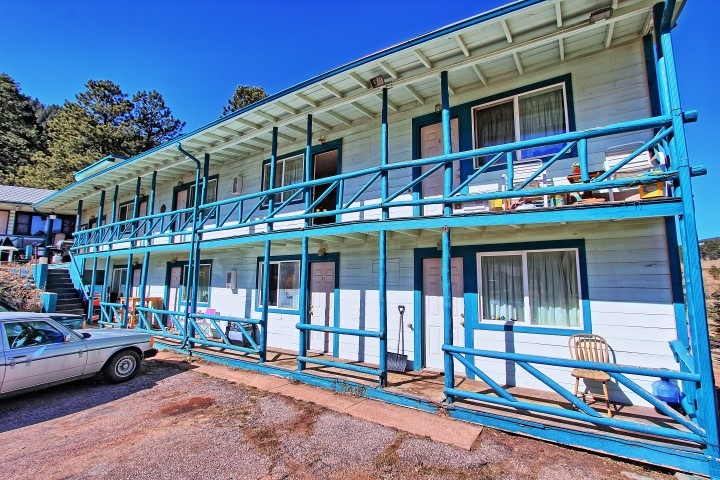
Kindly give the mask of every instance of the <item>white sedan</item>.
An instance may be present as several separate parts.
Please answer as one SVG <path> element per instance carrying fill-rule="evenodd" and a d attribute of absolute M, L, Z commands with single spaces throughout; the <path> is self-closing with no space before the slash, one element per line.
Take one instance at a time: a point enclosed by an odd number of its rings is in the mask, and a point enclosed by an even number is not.
<path fill-rule="evenodd" d="M 100 371 L 109 382 L 118 383 L 132 379 L 139 371 L 142 360 L 157 355 L 157 350 L 153 348 L 154 339 L 151 335 L 133 330 L 107 329 L 70 330 L 47 316 L 35 313 L 9 312 L 0 314 L 0 391 L 0 398 L 96 375 Z"/>

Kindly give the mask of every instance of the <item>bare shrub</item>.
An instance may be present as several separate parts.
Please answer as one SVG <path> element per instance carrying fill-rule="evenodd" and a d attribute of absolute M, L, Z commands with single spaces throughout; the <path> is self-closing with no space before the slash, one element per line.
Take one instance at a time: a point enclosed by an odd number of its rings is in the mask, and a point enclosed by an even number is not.
<path fill-rule="evenodd" d="M 27 266 L 11 263 L 0 265 L 0 301 L 4 302 L 13 308 L 22 311 L 40 312 L 42 307 L 41 290 L 37 289 Z"/>

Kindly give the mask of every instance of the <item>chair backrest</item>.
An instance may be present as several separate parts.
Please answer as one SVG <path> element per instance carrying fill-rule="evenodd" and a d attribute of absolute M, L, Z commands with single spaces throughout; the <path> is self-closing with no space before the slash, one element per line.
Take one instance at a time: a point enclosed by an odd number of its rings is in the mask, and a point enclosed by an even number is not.
<path fill-rule="evenodd" d="M 599 335 L 591 334 L 577 334 L 570 337 L 568 343 L 571 359 L 603 363 L 609 363 L 610 356 L 609 353 L 609 347 L 605 339 Z"/>
<path fill-rule="evenodd" d="M 517 187 L 523 183 L 529 178 L 543 165 L 543 161 L 531 161 L 524 163 L 515 163 L 513 166 L 513 187 Z M 546 171 L 543 171 L 528 184 L 527 188 L 538 188 L 545 185 L 546 181 Z M 506 188 L 505 184 L 506 182 L 507 174 L 506 173 L 502 175 L 503 182 L 501 190 Z"/>
<path fill-rule="evenodd" d="M 526 181 L 532 175 L 543 165 L 543 161 L 533 161 L 528 163 L 516 164 L 513 168 L 513 185 L 516 186 Z M 530 183 L 544 183 L 546 172 L 542 172 Z"/>
<path fill-rule="evenodd" d="M 643 146 L 644 142 L 634 142 L 632 143 L 624 144 L 610 147 L 606 149 L 604 167 L 606 171 L 614 167 L 619 163 L 624 160 L 632 153 L 639 148 Z M 650 153 L 645 149 L 616 172 L 614 176 L 620 178 L 630 176 L 634 176 L 642 172 L 648 172 L 651 166 L 650 161 Z"/>

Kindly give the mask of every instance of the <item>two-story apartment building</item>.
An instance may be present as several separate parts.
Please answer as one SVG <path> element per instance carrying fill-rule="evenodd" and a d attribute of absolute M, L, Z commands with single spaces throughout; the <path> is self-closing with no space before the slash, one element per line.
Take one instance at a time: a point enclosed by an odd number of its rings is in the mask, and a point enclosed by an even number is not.
<path fill-rule="evenodd" d="M 453 24 L 323 73 L 133 158 L 98 161 L 74 183 L 35 205 L 44 212 L 77 213 L 73 265 L 87 292 L 101 287 L 101 324 L 152 331 L 164 345 L 210 359 L 430 411 L 445 410 L 454 417 L 546 439 L 690 471 L 718 474 L 718 429 L 690 179 L 705 169 L 689 166 L 683 130 L 697 115 L 680 107 L 670 33 L 683 2 L 654 3 L 646 0 L 523 0 Z M 660 378 L 682 388 L 682 413 L 656 397 Z M 597 348 L 608 345 L 609 356 L 587 355 L 567 344 L 590 339 Z M 580 390 L 610 397 L 587 406 Z"/>

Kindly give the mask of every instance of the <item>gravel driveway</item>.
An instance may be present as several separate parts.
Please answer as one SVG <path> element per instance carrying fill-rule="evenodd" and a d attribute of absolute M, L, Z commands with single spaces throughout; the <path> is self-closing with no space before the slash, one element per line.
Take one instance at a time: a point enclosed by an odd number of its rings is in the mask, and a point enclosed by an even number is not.
<path fill-rule="evenodd" d="M 0 461 L 3 479 L 244 479 L 522 479 L 550 479 L 554 480 L 672 478 L 664 473 L 646 470 L 642 467 L 486 429 L 470 452 L 323 409 L 315 405 L 202 375 L 174 363 L 151 359 L 137 379 L 122 385 L 109 385 L 100 380 L 88 380 L 0 401 Z"/>

